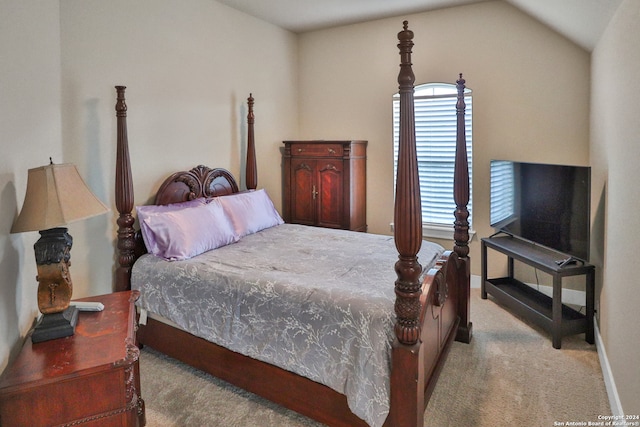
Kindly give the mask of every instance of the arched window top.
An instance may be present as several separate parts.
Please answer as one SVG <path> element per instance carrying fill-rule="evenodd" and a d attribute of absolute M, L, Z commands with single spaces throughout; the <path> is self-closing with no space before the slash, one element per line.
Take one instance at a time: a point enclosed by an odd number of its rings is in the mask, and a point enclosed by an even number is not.
<path fill-rule="evenodd" d="M 452 96 L 457 96 L 457 88 L 455 84 L 445 83 L 426 83 L 414 87 L 414 97 L 438 97 L 443 96 L 447 97 Z M 465 88 L 465 95 L 470 95 L 472 91 L 470 88 Z M 394 98 L 399 98 L 399 93 L 394 94 Z"/>

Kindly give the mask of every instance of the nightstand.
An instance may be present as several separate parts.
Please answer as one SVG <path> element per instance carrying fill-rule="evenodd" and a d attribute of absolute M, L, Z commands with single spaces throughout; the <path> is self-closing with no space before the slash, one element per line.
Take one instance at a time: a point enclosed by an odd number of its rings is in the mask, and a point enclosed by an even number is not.
<path fill-rule="evenodd" d="M 23 348 L 14 362 L 4 373 L 0 379 L 0 425 L 33 427 L 82 425 L 87 426 L 128 426 L 141 427 L 145 425 L 144 402 L 140 394 L 139 365 L 139 351 L 135 344 L 136 322 L 134 301 L 139 297 L 138 291 L 125 291 L 80 300 L 102 302 L 106 308 L 99 312 L 80 312 L 75 335 L 34 344 L 30 337 L 26 338 Z"/>

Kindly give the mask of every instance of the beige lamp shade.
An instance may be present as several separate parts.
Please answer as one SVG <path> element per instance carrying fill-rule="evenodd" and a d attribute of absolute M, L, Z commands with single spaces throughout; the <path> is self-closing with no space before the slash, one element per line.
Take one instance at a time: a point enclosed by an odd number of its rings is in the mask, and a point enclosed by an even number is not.
<path fill-rule="evenodd" d="M 89 189 L 73 164 L 50 164 L 46 166 L 30 169 L 28 173 L 28 179 L 25 200 L 21 211 L 12 228 L 11 233 L 46 230 L 56 227 L 62 227 L 72 222 L 105 213 L 109 210 Z"/>

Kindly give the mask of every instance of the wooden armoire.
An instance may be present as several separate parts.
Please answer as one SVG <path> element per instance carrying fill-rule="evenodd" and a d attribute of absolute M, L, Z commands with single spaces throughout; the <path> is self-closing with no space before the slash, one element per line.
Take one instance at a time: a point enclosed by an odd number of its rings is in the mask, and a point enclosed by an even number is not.
<path fill-rule="evenodd" d="M 366 153 L 367 141 L 355 140 L 311 140 L 307 141 L 284 141 L 283 165 L 284 169 L 283 217 L 286 222 L 332 228 L 337 228 L 365 232 L 367 228 L 366 221 Z"/>

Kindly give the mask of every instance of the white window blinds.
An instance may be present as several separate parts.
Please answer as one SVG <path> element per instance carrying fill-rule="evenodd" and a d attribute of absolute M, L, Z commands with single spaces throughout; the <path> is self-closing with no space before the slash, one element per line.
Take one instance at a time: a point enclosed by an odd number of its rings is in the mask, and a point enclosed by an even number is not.
<path fill-rule="evenodd" d="M 493 225 L 512 217 L 515 213 L 515 184 L 514 163 L 506 161 L 492 160 L 490 166 L 490 224 Z"/>
<path fill-rule="evenodd" d="M 417 152 L 421 194 L 423 225 L 428 226 L 453 226 L 455 206 L 453 198 L 453 178 L 456 142 L 456 113 L 457 91 L 455 84 L 424 84 L 415 88 L 414 102 Z M 465 96 L 466 111 L 465 118 L 465 125 L 470 184 L 472 173 L 472 102 L 471 91 L 467 88 Z M 399 95 L 395 94 L 393 102 L 394 137 L 394 177 L 396 176 L 399 136 Z M 471 227 L 472 202 L 470 198 L 468 209 L 470 214 L 469 223 Z"/>

